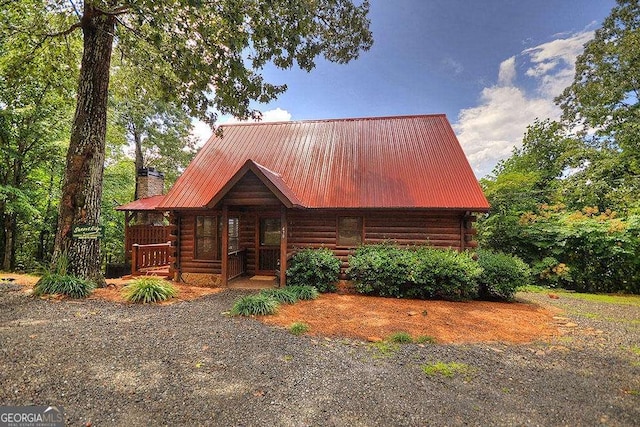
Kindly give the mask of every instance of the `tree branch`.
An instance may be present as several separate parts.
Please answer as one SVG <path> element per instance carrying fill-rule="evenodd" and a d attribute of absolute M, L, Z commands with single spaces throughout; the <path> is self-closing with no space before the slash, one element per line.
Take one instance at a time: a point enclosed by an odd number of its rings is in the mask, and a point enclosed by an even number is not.
<path fill-rule="evenodd" d="M 77 22 L 65 30 L 55 33 L 49 34 L 45 34 L 45 38 L 51 38 L 61 36 L 65 36 L 71 33 L 76 29 L 81 27 L 82 26 L 82 22 Z"/>

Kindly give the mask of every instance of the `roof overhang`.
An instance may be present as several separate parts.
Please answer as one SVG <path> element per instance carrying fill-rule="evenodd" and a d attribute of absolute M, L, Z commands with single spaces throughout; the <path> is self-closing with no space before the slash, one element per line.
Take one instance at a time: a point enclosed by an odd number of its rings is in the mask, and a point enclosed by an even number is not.
<path fill-rule="evenodd" d="M 136 200 L 133 201 L 120 206 L 115 207 L 115 210 L 120 211 L 153 211 L 157 209 L 164 199 L 165 195 L 156 195 L 153 196 Z"/>
<path fill-rule="evenodd" d="M 220 190 L 206 205 L 207 208 L 212 208 L 218 204 L 233 188 L 248 172 L 253 172 L 260 180 L 276 197 L 285 207 L 290 208 L 304 207 L 301 201 L 282 179 L 281 175 L 250 159 L 248 159 Z"/>

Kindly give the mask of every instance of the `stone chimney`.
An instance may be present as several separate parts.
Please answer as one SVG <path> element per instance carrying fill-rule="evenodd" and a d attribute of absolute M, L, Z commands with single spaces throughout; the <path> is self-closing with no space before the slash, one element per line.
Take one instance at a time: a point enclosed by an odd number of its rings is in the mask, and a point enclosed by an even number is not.
<path fill-rule="evenodd" d="M 137 170 L 136 200 L 138 199 L 145 198 L 157 195 L 162 195 L 164 192 L 164 174 L 151 167 L 147 168 L 141 168 Z"/>

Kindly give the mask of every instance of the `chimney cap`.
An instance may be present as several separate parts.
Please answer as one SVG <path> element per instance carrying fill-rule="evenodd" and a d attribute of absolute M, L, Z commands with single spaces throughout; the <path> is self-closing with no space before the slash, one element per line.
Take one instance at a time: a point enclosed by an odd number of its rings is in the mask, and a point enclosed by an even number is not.
<path fill-rule="evenodd" d="M 144 168 L 139 168 L 137 172 L 138 176 L 150 176 L 164 178 L 164 173 L 157 170 L 153 167 L 142 167 Z"/>

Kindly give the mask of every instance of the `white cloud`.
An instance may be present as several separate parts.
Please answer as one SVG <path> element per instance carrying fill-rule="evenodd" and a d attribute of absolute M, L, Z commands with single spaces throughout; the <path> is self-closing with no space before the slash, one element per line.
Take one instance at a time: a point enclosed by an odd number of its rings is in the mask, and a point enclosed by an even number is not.
<path fill-rule="evenodd" d="M 194 128 L 192 133 L 197 139 L 199 141 L 198 146 L 202 146 L 211 136 L 213 132 L 209 125 L 199 120 L 193 120 Z M 292 116 L 289 112 L 278 107 L 274 109 L 262 112 L 262 117 L 261 122 L 269 122 L 290 121 Z M 218 125 L 248 122 L 252 122 L 251 120 L 247 121 L 239 120 L 230 115 L 223 115 L 225 116 L 220 116 L 217 122 Z"/>
<path fill-rule="evenodd" d="M 512 85 L 516 76 L 515 59 L 515 55 L 505 60 L 501 63 L 499 67 L 498 80 L 498 86 L 508 86 Z"/>
<path fill-rule="evenodd" d="M 464 150 L 477 176 L 481 177 L 491 172 L 498 161 L 508 157 L 515 146 L 519 146 L 528 125 L 532 124 L 535 119 L 558 118 L 561 112 L 553 100 L 572 82 L 576 57 L 582 52 L 583 46 L 593 35 L 593 31 L 584 31 L 525 50 L 505 60 L 499 66 L 497 85 L 483 88 L 477 106 L 461 110 L 454 128 Z M 519 77 L 528 77 L 533 85 L 532 91 L 517 83 Z M 520 69 L 525 69 L 524 76 L 517 75 Z"/>

